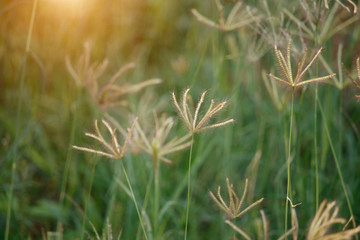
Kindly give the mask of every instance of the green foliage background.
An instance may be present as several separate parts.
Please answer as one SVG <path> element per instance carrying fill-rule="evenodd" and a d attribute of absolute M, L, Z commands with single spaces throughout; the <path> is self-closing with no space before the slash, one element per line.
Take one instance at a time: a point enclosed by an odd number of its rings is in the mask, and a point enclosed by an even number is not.
<path fill-rule="evenodd" d="M 108 218 L 115 234 L 122 230 L 122 239 L 143 239 L 142 233 L 133 203 L 121 185 L 124 180 L 119 161 L 124 161 L 139 202 L 143 201 L 147 187 L 152 178 L 152 162 L 150 156 L 128 154 L 124 159 L 115 161 L 74 150 L 70 146 L 74 144 L 81 146 L 94 144 L 84 137 L 84 132 L 92 131 L 94 119 L 100 119 L 104 113 L 93 101 L 85 89 L 77 88 L 65 65 L 66 55 L 74 62 L 83 51 L 83 44 L 88 41 L 93 45 L 92 60 L 101 62 L 106 57 L 110 64 L 103 79 L 104 83 L 125 63 L 132 61 L 136 63 L 136 68 L 119 81 L 137 82 L 156 77 L 161 78 L 163 83 L 126 96 L 129 106 L 108 111 L 126 127 L 130 116 L 137 115 L 142 123 L 153 126 L 152 110 L 177 116 L 169 93 L 173 91 L 179 96 L 186 87 L 190 87 L 195 102 L 203 90 L 209 90 L 206 103 L 212 98 L 229 100 L 228 108 L 217 119 L 234 118 L 236 122 L 231 125 L 205 132 L 196 136 L 193 150 L 192 193 L 189 222 L 189 239 L 229 239 L 236 234 L 224 222 L 226 217 L 209 198 L 208 190 L 215 191 L 218 185 L 225 187 L 225 178 L 229 176 L 237 191 L 242 192 L 245 177 L 249 178 L 251 184 L 246 205 L 262 197 L 266 198 L 262 206 L 270 221 L 271 239 L 282 235 L 284 227 L 284 208 L 286 193 L 286 163 L 290 108 L 289 100 L 281 111 L 276 108 L 265 88 L 261 73 L 279 72 L 272 45 L 277 44 L 281 50 L 286 48 L 287 39 L 290 35 L 299 54 L 306 45 L 311 53 L 323 46 L 323 56 L 330 68 L 346 84 L 337 87 L 333 79 L 318 85 L 318 92 L 324 115 L 317 108 L 317 132 L 314 132 L 315 85 L 310 85 L 296 91 L 291 173 L 292 185 L 292 201 L 303 203 L 296 208 L 300 227 L 300 238 L 304 238 L 316 208 L 315 195 L 314 135 L 318 140 L 320 199 L 336 200 L 345 219 L 350 216 L 324 126 L 328 126 L 352 205 L 356 223 L 360 224 L 360 169 L 360 117 L 359 104 L 354 97 L 357 90 L 338 67 L 340 43 L 343 47 L 341 61 L 355 77 L 355 59 L 360 53 L 360 30 L 359 13 L 353 14 L 330 1 L 330 10 L 323 8 L 322 1 L 267 1 L 272 18 L 266 17 L 264 1 L 244 1 L 244 7 L 248 5 L 264 16 L 263 29 L 270 29 L 272 23 L 277 34 L 261 32 L 255 22 L 232 32 L 222 32 L 197 22 L 189 10 L 193 8 L 217 22 L 218 14 L 214 1 L 110 0 L 106 1 L 86 0 L 77 8 L 55 0 L 39 0 L 35 17 L 29 55 L 24 65 L 25 48 L 33 2 L 29 0 L 14 1 L 4 0 L 0 4 L 0 235 L 5 233 L 13 157 L 17 157 L 10 227 L 10 239 L 42 239 L 42 232 L 55 232 L 60 221 L 63 226 L 64 239 L 80 238 L 83 213 L 94 161 L 98 159 L 88 210 L 88 218 L 100 233 Z M 189 149 L 171 155 L 174 165 L 161 164 L 161 207 L 164 213 L 160 227 L 162 239 L 183 239 L 185 221 L 187 168 Z M 256 208 L 235 223 L 256 238 L 262 229 L 260 212 Z M 306 25 L 310 14 L 317 22 L 313 38 L 309 38 L 302 28 L 283 12 L 285 8 Z M 335 15 L 331 17 L 331 30 L 352 18 L 352 23 L 342 27 L 328 38 L 317 38 L 328 16 L 336 6 Z M 185 72 L 174 71 L 173 63 L 181 55 L 189 65 Z M 318 60 L 311 68 L 311 75 L 323 76 L 329 73 Z M 184 134 L 186 129 L 179 118 L 174 136 Z M 235 3 L 223 2 L 226 15 Z M 86 230 L 90 236 L 96 236 L 87 221 Z M 66 184 L 64 201 L 60 196 L 65 178 Z M 253 160 L 256 153 L 262 154 L 257 166 Z M 286 94 L 288 90 L 279 86 L 279 94 Z M 25 71 L 23 86 L 20 78 Z M 67 159 L 69 171 L 65 172 Z M 304 2 L 311 7 L 304 9 Z M 228 45 L 231 38 L 235 45 Z M 152 212 L 150 202 L 147 211 Z"/>

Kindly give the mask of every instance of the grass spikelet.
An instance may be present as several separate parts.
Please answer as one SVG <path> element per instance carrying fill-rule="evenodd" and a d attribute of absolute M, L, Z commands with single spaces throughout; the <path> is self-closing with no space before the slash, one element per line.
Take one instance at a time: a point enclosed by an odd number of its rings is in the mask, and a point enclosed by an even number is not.
<path fill-rule="evenodd" d="M 215 202 L 218 206 L 221 209 L 227 214 L 230 219 L 232 219 L 240 217 L 253 208 L 258 205 L 262 202 L 264 198 L 259 199 L 243 210 L 241 208 L 243 204 L 247 191 L 248 183 L 248 179 L 246 179 L 243 193 L 240 200 L 236 193 L 234 189 L 233 184 L 231 184 L 228 178 L 226 178 L 227 186 L 228 197 L 229 199 L 228 204 L 226 203 L 225 202 L 221 194 L 221 188 L 220 186 L 218 187 L 216 195 L 210 191 L 209 192 L 209 193 L 211 197 Z"/>
<path fill-rule="evenodd" d="M 356 228 L 344 231 L 333 233 L 329 233 L 331 227 L 335 224 L 343 224 L 346 222 L 345 219 L 337 217 L 339 209 L 336 205 L 335 201 L 327 203 L 325 199 L 321 204 L 314 218 L 311 223 L 307 236 L 306 240 L 329 240 L 350 239 L 358 233 L 360 232 L 360 226 L 356 227 Z"/>
<path fill-rule="evenodd" d="M 157 169 L 157 164 L 156 160 L 158 159 L 166 163 L 172 163 L 172 161 L 164 156 L 187 148 L 192 144 L 190 133 L 180 138 L 175 137 L 168 141 L 169 134 L 174 125 L 174 120 L 170 117 L 166 117 L 166 115 L 162 115 L 160 119 L 158 117 L 154 112 L 154 117 L 156 125 L 154 131 L 150 137 L 146 136 L 145 131 L 137 121 L 135 125 L 132 144 L 140 148 L 145 152 L 151 155 L 153 159 L 155 169 Z"/>
<path fill-rule="evenodd" d="M 199 13 L 196 9 L 192 9 L 191 12 L 198 22 L 199 22 L 210 27 L 212 27 L 224 32 L 231 31 L 245 26 L 261 18 L 257 15 L 256 15 L 255 11 L 249 7 L 245 9 L 242 7 L 243 3 L 242 1 L 239 1 L 234 5 L 227 18 L 225 20 L 223 9 L 224 8 L 220 1 L 221 0 L 215 0 L 218 12 L 219 17 L 219 21 L 215 22 L 206 17 Z"/>
<path fill-rule="evenodd" d="M 213 99 L 212 99 L 209 107 L 206 113 L 200 118 L 199 113 L 200 109 L 206 95 L 206 91 L 203 92 L 197 105 L 194 114 L 192 114 L 189 106 L 187 102 L 187 96 L 190 89 L 188 87 L 185 91 L 182 97 L 182 103 L 181 108 L 177 100 L 174 91 L 172 94 L 173 101 L 176 108 L 180 116 L 184 122 L 188 129 L 192 135 L 203 131 L 209 129 L 220 127 L 228 124 L 234 122 L 234 119 L 230 119 L 219 123 L 214 124 L 206 125 L 211 118 L 225 107 L 228 102 L 224 101 L 216 105 Z"/>
<path fill-rule="evenodd" d="M 106 58 L 101 62 L 91 62 L 91 46 L 88 42 L 84 44 L 84 52 L 78 59 L 76 67 L 73 66 L 68 56 L 66 59 L 66 66 L 68 71 L 74 80 L 77 86 L 84 87 L 89 91 L 94 102 L 103 109 L 113 108 L 128 105 L 128 100 L 123 99 L 124 95 L 137 92 L 146 87 L 152 85 L 159 84 L 163 81 L 157 78 L 146 80 L 140 83 L 135 84 L 131 84 L 124 82 L 119 84 L 115 82 L 127 72 L 137 66 L 133 63 L 128 63 L 120 67 L 114 75 L 109 80 L 106 84 L 102 85 L 100 83 L 100 79 L 105 73 L 108 67 L 109 62 Z"/>
<path fill-rule="evenodd" d="M 345 0 L 353 6 L 353 14 L 356 14 L 357 12 L 357 6 L 354 2 L 350 0 Z M 351 12 L 351 10 L 339 0 L 336 0 L 336 1 L 338 4 L 349 12 Z M 330 9 L 329 8 L 328 0 L 324 0 L 324 4 L 326 9 Z"/>
<path fill-rule="evenodd" d="M 324 76 L 310 79 L 306 80 L 302 80 L 305 74 L 316 59 L 320 55 L 322 48 L 319 49 L 306 66 L 305 65 L 307 54 L 307 49 L 305 48 L 303 56 L 301 60 L 298 64 L 297 72 L 295 76 L 293 76 L 292 71 L 290 52 L 291 48 L 291 39 L 288 43 L 286 59 L 278 48 L 275 45 L 274 48 L 275 54 L 279 65 L 282 71 L 284 78 L 277 77 L 270 73 L 269 77 L 288 87 L 295 88 L 303 86 L 312 83 L 324 81 L 330 78 L 335 76 L 337 74 L 331 74 Z"/>
<path fill-rule="evenodd" d="M 112 128 L 108 122 L 104 120 L 102 120 L 103 125 L 104 124 L 108 131 L 111 137 L 111 141 L 107 141 L 103 136 L 98 126 L 98 122 L 99 121 L 95 120 L 95 134 L 91 133 L 85 133 L 85 135 L 96 140 L 102 144 L 106 151 L 101 151 L 91 148 L 85 147 L 73 146 L 73 148 L 82 151 L 84 151 L 101 155 L 111 158 L 116 159 L 120 159 L 124 156 L 126 147 L 129 140 L 132 132 L 137 121 L 137 117 L 133 122 L 131 126 L 125 139 L 124 144 L 122 148 L 117 139 L 119 139 L 118 138 L 116 134 L 116 128 Z"/>
<path fill-rule="evenodd" d="M 357 78 L 353 78 L 349 72 L 345 69 L 344 64 L 342 64 L 343 69 L 346 74 L 350 79 L 356 88 L 360 91 L 360 58 L 359 56 L 356 60 L 356 66 Z M 360 100 L 360 95 L 355 95 L 356 98 Z"/>

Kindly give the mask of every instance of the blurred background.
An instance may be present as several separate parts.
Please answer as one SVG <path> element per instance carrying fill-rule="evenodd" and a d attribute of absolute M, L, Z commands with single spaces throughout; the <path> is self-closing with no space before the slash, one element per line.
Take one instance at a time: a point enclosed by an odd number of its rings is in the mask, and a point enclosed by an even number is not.
<path fill-rule="evenodd" d="M 235 118 L 234 124 L 196 135 L 193 152 L 192 193 L 189 222 L 189 239 L 235 239 L 236 235 L 223 221 L 228 217 L 220 211 L 209 196 L 208 191 L 215 191 L 218 185 L 225 187 L 225 178 L 229 177 L 238 193 L 242 193 L 245 178 L 249 178 L 248 194 L 245 206 L 262 197 L 266 198 L 261 207 L 269 218 L 271 239 L 282 235 L 284 227 L 284 208 L 286 193 L 286 174 L 287 144 L 290 114 L 290 91 L 266 78 L 266 73 L 280 73 L 273 51 L 274 44 L 285 51 L 289 39 L 293 39 L 294 69 L 306 45 L 312 57 L 320 46 L 324 47 L 322 58 L 311 68 L 310 76 L 322 76 L 334 72 L 337 76 L 318 86 L 318 95 L 324 111 L 323 116 L 315 105 L 315 87 L 310 85 L 295 91 L 292 174 L 292 196 L 294 202 L 303 202 L 297 208 L 300 227 L 300 238 L 304 236 L 315 211 L 315 155 L 319 164 L 320 199 L 336 200 L 345 219 L 351 218 L 349 212 L 324 125 L 328 126 L 352 206 L 356 223 L 360 222 L 360 196 L 357 192 L 360 187 L 360 171 L 355 167 L 360 165 L 360 117 L 359 104 L 353 95 L 360 94 L 340 67 L 341 63 L 356 79 L 355 60 L 360 53 L 359 13 L 353 13 L 353 6 L 344 1 L 350 12 L 334 1 L 330 1 L 330 9 L 326 9 L 321 1 L 244 1 L 238 14 L 234 19 L 245 23 L 228 31 L 222 31 L 197 21 L 190 9 L 195 9 L 215 23 L 221 18 L 215 1 L 106 0 L 37 0 L 29 53 L 26 48 L 34 0 L 1 0 L 0 8 L 0 237 L 5 235 L 10 188 L 13 183 L 13 192 L 9 239 L 58 239 L 80 239 L 85 206 L 89 191 L 89 183 L 93 182 L 88 204 L 85 238 L 95 238 L 94 227 L 100 234 L 109 222 L 115 235 L 122 230 L 122 239 L 143 239 L 133 202 L 125 190 L 120 161 L 125 162 L 138 201 L 142 204 L 152 173 L 152 160 L 145 154 L 129 154 L 122 160 L 111 160 L 72 149 L 71 145 L 88 146 L 94 143 L 84 136 L 84 132 L 93 132 L 95 119 L 101 119 L 107 114 L 116 118 L 125 129 L 133 116 L 139 116 L 139 121 L 151 132 L 154 127 L 153 111 L 177 117 L 170 93 L 174 91 L 179 99 L 185 87 L 190 87 L 194 105 L 204 89 L 209 91 L 204 106 L 206 110 L 211 98 L 228 101 L 228 106 L 215 120 Z M 159 230 L 163 239 L 182 239 L 184 234 L 188 159 L 189 149 L 171 155 L 172 165 L 161 164 L 161 221 Z M 105 85 L 122 65 L 132 62 L 137 65 L 118 79 L 119 84 L 134 84 L 153 78 L 163 79 L 161 84 L 149 86 L 137 92 L 121 96 L 127 104 L 114 108 L 102 108 L 87 87 L 77 84 L 69 66 L 79 67 L 81 57 L 87 54 L 93 66 L 107 61 L 107 67 L 98 78 L 99 86 Z M 235 222 L 256 239 L 260 238 L 262 229 L 260 212 L 256 209 Z M 184 125 L 179 118 L 171 136 L 182 136 L 187 132 Z M 222 3 L 225 20 L 237 1 L 217 1 Z M 314 135 L 319 144 L 314 151 Z M 12 164 L 16 158 L 16 169 L 12 173 Z M 151 203 L 143 210 L 151 212 Z M 274 98 L 274 88 L 278 94 Z"/>

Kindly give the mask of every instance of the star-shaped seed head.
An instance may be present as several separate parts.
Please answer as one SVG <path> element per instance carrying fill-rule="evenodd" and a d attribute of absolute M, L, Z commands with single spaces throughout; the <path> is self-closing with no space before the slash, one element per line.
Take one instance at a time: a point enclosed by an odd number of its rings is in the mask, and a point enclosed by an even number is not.
<path fill-rule="evenodd" d="M 209 193 L 211 197 L 220 208 L 227 214 L 230 219 L 233 219 L 241 216 L 259 204 L 263 201 L 263 198 L 260 199 L 253 203 L 249 206 L 243 210 L 241 208 L 243 204 L 247 192 L 248 180 L 246 178 L 244 190 L 241 199 L 239 199 L 239 198 L 234 190 L 233 184 L 230 184 L 230 182 L 228 178 L 226 178 L 229 202 L 230 203 L 226 204 L 221 194 L 221 189 L 219 185 L 218 188 L 216 195 L 210 191 Z"/>
<path fill-rule="evenodd" d="M 360 58 L 359 56 L 356 60 L 356 64 L 357 78 L 354 79 L 349 72 L 345 69 L 344 64 L 342 64 L 344 72 L 345 72 L 348 77 L 349 78 L 350 78 L 354 85 L 359 91 L 360 89 Z M 356 98 L 360 100 L 360 95 L 355 95 Z"/>
<path fill-rule="evenodd" d="M 115 159 L 120 159 L 124 156 L 126 147 L 129 140 L 132 132 L 134 128 L 137 118 L 133 121 L 133 122 L 129 130 L 125 139 L 124 144 L 121 148 L 121 146 L 118 141 L 118 138 L 116 134 L 116 128 L 112 128 L 108 122 L 104 120 L 102 120 L 103 125 L 104 124 L 108 131 L 111 137 L 111 141 L 107 141 L 102 135 L 98 126 L 98 122 L 99 121 L 95 120 L 95 134 L 91 133 L 85 133 L 85 135 L 96 140 L 101 143 L 101 144 L 105 149 L 105 151 L 101 151 L 93 148 L 74 146 L 72 147 L 75 149 L 88 152 L 94 153 Z"/>
<path fill-rule="evenodd" d="M 176 98 L 175 93 L 172 93 L 173 101 L 177 109 L 180 116 L 186 125 L 191 134 L 198 133 L 208 129 L 220 127 L 230 123 L 234 122 L 234 119 L 230 119 L 219 123 L 207 125 L 207 124 L 212 117 L 226 106 L 227 102 L 224 101 L 216 105 L 214 100 L 212 99 L 209 107 L 206 113 L 200 119 L 199 114 L 200 109 L 206 95 L 206 91 L 203 92 L 197 105 L 194 114 L 192 112 L 187 102 L 188 93 L 190 89 L 188 87 L 184 93 L 182 99 L 181 108 Z"/>
<path fill-rule="evenodd" d="M 286 59 L 276 45 L 274 48 L 275 53 L 278 63 L 280 66 L 283 76 L 283 78 L 277 77 L 269 73 L 269 77 L 289 87 L 294 88 L 303 86 L 307 84 L 317 82 L 324 81 L 336 75 L 337 74 L 332 74 L 307 80 L 302 80 L 310 67 L 314 62 L 321 52 L 322 48 L 319 49 L 314 56 L 306 66 L 305 64 L 307 53 L 307 49 L 305 48 L 303 56 L 301 62 L 298 63 L 297 71 L 295 76 L 293 76 L 292 70 L 290 53 L 291 51 L 291 41 L 289 41 L 287 49 Z"/>

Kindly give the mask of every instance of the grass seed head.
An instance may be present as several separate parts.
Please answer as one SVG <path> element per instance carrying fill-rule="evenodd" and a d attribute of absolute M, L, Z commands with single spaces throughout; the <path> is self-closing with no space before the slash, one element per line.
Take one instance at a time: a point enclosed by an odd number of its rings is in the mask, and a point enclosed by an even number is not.
<path fill-rule="evenodd" d="M 188 93 L 190 89 L 188 87 L 185 91 L 182 97 L 182 102 L 180 106 L 173 91 L 172 95 L 173 101 L 176 108 L 181 118 L 184 122 L 188 129 L 191 135 L 201 132 L 208 129 L 220 127 L 228 124 L 234 122 L 234 119 L 230 119 L 219 123 L 207 125 L 207 124 L 212 117 L 226 106 L 227 102 L 224 101 L 216 105 L 213 99 L 212 99 L 209 107 L 206 113 L 200 118 L 199 113 L 200 109 L 206 95 L 206 91 L 203 92 L 198 102 L 194 113 L 193 114 L 187 102 Z"/>
<path fill-rule="evenodd" d="M 249 7 L 244 8 L 242 7 L 243 1 L 237 1 L 234 5 L 232 9 L 225 20 L 223 6 L 219 0 L 215 0 L 218 12 L 219 18 L 218 22 L 213 21 L 199 13 L 196 9 L 192 9 L 191 11 L 197 21 L 203 24 L 217 29 L 224 32 L 231 31 L 245 26 L 259 19 L 261 17 L 255 11 L 255 10 Z"/>
<path fill-rule="evenodd" d="M 225 202 L 221 194 L 221 188 L 219 185 L 217 190 L 216 194 L 215 194 L 210 191 L 209 192 L 209 193 L 211 197 L 215 202 L 228 216 L 231 219 L 237 218 L 241 216 L 256 206 L 260 204 L 263 200 L 263 198 L 260 199 L 253 203 L 249 206 L 243 210 L 241 208 L 243 204 L 247 192 L 248 180 L 249 179 L 246 179 L 243 193 L 241 199 L 238 197 L 234 189 L 233 184 L 231 184 L 228 178 L 226 178 L 228 195 L 228 200 L 229 198 L 228 204 L 226 203 Z"/>
<path fill-rule="evenodd" d="M 106 84 L 100 86 L 100 79 L 105 73 L 108 67 L 109 60 L 105 59 L 101 62 L 91 62 L 91 47 L 89 43 L 84 43 L 84 52 L 78 59 L 76 67 L 73 66 L 68 56 L 66 59 L 66 65 L 68 71 L 74 80 L 77 86 L 84 87 L 89 91 L 93 100 L 100 108 L 105 109 L 128 105 L 128 101 L 122 97 L 128 94 L 137 92 L 148 86 L 161 83 L 161 79 L 149 79 L 137 84 L 121 83 L 116 83 L 116 81 L 131 69 L 135 67 L 135 63 L 128 63 L 120 67 L 117 71 L 109 80 Z"/>
<path fill-rule="evenodd" d="M 346 2 L 347 2 L 353 6 L 353 14 L 356 14 L 357 12 L 357 6 L 354 2 L 350 0 L 346 0 Z M 345 5 L 340 0 L 336 0 L 336 1 L 338 4 L 349 12 L 351 12 L 351 10 Z M 324 0 L 324 4 L 326 9 L 329 9 L 328 0 Z"/>
<path fill-rule="evenodd" d="M 356 88 L 360 91 L 360 58 L 359 56 L 356 60 L 356 66 L 357 78 L 353 78 L 349 72 L 345 69 L 344 64 L 342 64 L 343 69 L 346 74 L 350 79 Z M 360 100 L 360 95 L 355 95 L 356 98 Z"/>
<path fill-rule="evenodd" d="M 189 134 L 179 138 L 175 137 L 168 141 L 168 138 L 171 130 L 174 125 L 174 120 L 170 117 L 166 117 L 166 115 L 162 115 L 160 119 L 158 117 L 154 112 L 155 128 L 152 134 L 147 135 L 144 130 L 138 122 L 136 122 L 134 130 L 133 137 L 131 144 L 135 145 L 141 149 L 145 152 L 152 156 L 155 170 L 157 169 L 158 159 L 166 163 L 172 163 L 172 161 L 167 158 L 166 155 L 188 148 L 192 144 L 191 135 Z"/>
<path fill-rule="evenodd" d="M 346 222 L 345 219 L 337 217 L 339 209 L 336 205 L 335 201 L 327 203 L 325 199 L 321 204 L 314 218 L 311 223 L 307 236 L 306 240 L 327 240 L 350 239 L 354 236 L 360 232 L 360 226 L 353 229 L 338 232 L 334 233 L 328 233 L 333 225 L 338 223 L 343 224 Z"/>
<path fill-rule="evenodd" d="M 116 128 L 112 128 L 110 124 L 106 121 L 102 120 L 103 125 L 106 127 L 111 137 L 111 141 L 107 141 L 103 136 L 98 126 L 98 122 L 99 121 L 95 120 L 95 134 L 91 133 L 85 133 L 85 135 L 96 140 L 101 143 L 102 146 L 104 147 L 105 151 L 101 151 L 93 148 L 74 146 L 72 147 L 75 149 L 79 150 L 93 153 L 105 156 L 114 159 L 120 159 L 124 156 L 126 147 L 129 140 L 131 136 L 131 134 L 137 121 L 136 117 L 128 131 L 128 132 L 124 142 L 123 146 L 119 145 L 118 138 L 116 132 Z"/>
<path fill-rule="evenodd" d="M 297 72 L 295 76 L 293 76 L 291 62 L 291 55 L 290 57 L 291 49 L 291 40 L 289 40 L 287 50 L 286 56 L 283 55 L 280 50 L 278 50 L 277 46 L 274 46 L 275 55 L 279 65 L 282 72 L 283 78 L 275 76 L 270 73 L 269 77 L 288 87 L 295 88 L 303 86 L 310 83 L 319 82 L 324 81 L 330 78 L 335 76 L 336 74 L 332 74 L 303 81 L 304 76 L 310 67 L 314 62 L 321 52 L 322 48 L 319 49 L 316 53 L 311 59 L 307 65 L 305 65 L 307 54 L 307 50 L 305 47 L 304 53 L 302 59 L 298 64 Z"/>

